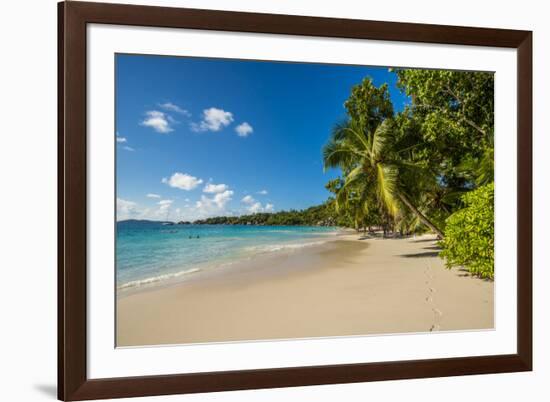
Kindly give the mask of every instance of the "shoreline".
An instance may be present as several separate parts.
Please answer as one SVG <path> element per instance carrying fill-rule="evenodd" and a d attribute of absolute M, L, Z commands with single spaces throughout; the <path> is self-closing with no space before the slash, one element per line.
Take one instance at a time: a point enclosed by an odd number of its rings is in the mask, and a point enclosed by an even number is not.
<path fill-rule="evenodd" d="M 134 280 L 121 284 L 116 287 L 116 294 L 117 298 L 123 298 L 129 295 L 178 285 L 216 275 L 224 275 L 235 266 L 238 268 L 242 264 L 252 260 L 260 260 L 268 256 L 274 256 L 286 253 L 291 253 L 305 249 L 321 246 L 327 243 L 342 239 L 342 236 L 351 236 L 358 233 L 353 229 L 334 227 L 334 232 L 328 232 L 323 235 L 311 237 L 306 237 L 300 240 L 288 240 L 284 242 L 254 246 L 249 247 L 257 251 L 240 255 L 199 264 L 192 267 L 183 268 L 179 271 L 162 274 L 152 277 Z M 217 225 L 220 226 L 237 226 L 235 225 Z"/>
<path fill-rule="evenodd" d="M 182 282 L 153 287 L 117 297 L 117 346 L 131 346 L 341 336 L 456 330 L 493 329 L 493 282 L 467 276 L 460 270 L 447 270 L 438 255 L 434 236 L 426 235 L 414 238 L 365 238 L 356 233 L 339 235 L 323 244 L 293 250 L 258 255 L 246 261 L 239 261 L 228 269 L 187 279 Z"/>

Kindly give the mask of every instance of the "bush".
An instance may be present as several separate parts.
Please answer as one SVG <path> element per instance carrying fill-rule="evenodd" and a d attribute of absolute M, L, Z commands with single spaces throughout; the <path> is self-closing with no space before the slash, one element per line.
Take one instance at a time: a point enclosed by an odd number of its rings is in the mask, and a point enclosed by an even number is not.
<path fill-rule="evenodd" d="M 440 242 L 443 249 L 441 256 L 445 258 L 447 267 L 464 266 L 472 274 L 487 278 L 494 279 L 494 183 L 490 183 L 466 194 L 462 198 L 466 208 L 459 210 L 446 219 L 445 238 Z"/>

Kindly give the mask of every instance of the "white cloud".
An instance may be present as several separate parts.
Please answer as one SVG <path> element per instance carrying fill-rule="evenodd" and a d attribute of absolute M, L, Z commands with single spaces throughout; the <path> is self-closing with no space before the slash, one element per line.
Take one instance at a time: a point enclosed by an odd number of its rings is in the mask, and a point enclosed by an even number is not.
<path fill-rule="evenodd" d="M 117 220 L 123 220 L 128 219 L 137 218 L 139 214 L 139 210 L 137 204 L 134 202 L 122 199 L 123 198 L 117 198 L 116 202 L 117 210 Z"/>
<path fill-rule="evenodd" d="M 128 138 L 119 136 L 119 134 L 117 131 L 116 136 L 116 140 L 117 144 L 127 144 L 127 139 Z M 123 149 L 127 151 L 135 151 L 135 149 L 127 145 L 123 145 L 122 148 Z"/>
<path fill-rule="evenodd" d="M 256 213 L 264 211 L 260 202 L 255 202 L 247 208 L 248 212 L 253 214 Z"/>
<path fill-rule="evenodd" d="M 224 208 L 227 203 L 232 200 L 232 195 L 235 193 L 231 190 L 227 190 L 221 193 L 217 193 L 213 198 L 213 200 L 219 208 Z"/>
<path fill-rule="evenodd" d="M 230 190 L 225 191 L 217 194 L 210 198 L 204 195 L 201 196 L 201 200 L 196 202 L 195 206 L 198 211 L 201 215 L 206 215 L 211 214 L 215 212 L 222 213 L 227 203 L 232 200 L 234 192 Z"/>
<path fill-rule="evenodd" d="M 166 110 L 173 112 L 178 113 L 184 116 L 189 117 L 191 116 L 191 113 L 185 109 L 184 109 L 177 105 L 170 102 L 166 102 L 166 103 L 159 104 L 160 107 Z"/>
<path fill-rule="evenodd" d="M 171 199 L 164 199 L 160 195 L 152 193 L 147 194 L 148 198 L 155 199 L 155 204 L 152 206 L 141 205 L 135 202 L 119 198 L 117 198 L 117 220 L 136 219 L 145 219 L 159 221 L 179 221 L 181 220 L 192 221 L 214 216 L 234 216 L 243 213 L 252 214 L 262 212 L 273 212 L 274 208 L 273 204 L 268 203 L 264 205 L 250 196 L 243 198 L 247 201 L 240 212 L 231 209 L 230 204 L 234 195 L 234 191 L 227 189 L 222 192 L 207 194 L 202 194 L 199 200 L 194 203 L 187 197 L 184 203 L 179 204 L 177 200 Z"/>
<path fill-rule="evenodd" d="M 128 212 L 135 208 L 137 204 L 134 202 L 122 199 L 123 198 L 117 198 L 117 210 L 119 210 L 123 212 Z"/>
<path fill-rule="evenodd" d="M 249 203 L 247 208 L 245 209 L 249 212 L 247 213 L 253 213 L 251 214 L 262 212 L 267 212 L 269 213 L 274 211 L 274 205 L 270 203 L 266 203 L 264 207 L 260 202 L 254 202 L 250 204 Z"/>
<path fill-rule="evenodd" d="M 173 202 L 173 200 L 162 200 L 158 202 L 159 207 L 157 211 L 156 211 L 158 216 L 165 217 L 165 219 L 168 219 L 170 208 Z"/>
<path fill-rule="evenodd" d="M 252 214 L 260 212 L 273 212 L 274 208 L 273 204 L 268 203 L 264 206 L 259 202 L 255 200 L 252 196 L 248 195 L 241 199 L 241 202 L 247 205 L 246 210 L 248 213 L 252 213 Z"/>
<path fill-rule="evenodd" d="M 170 117 L 165 114 L 166 113 L 159 111 L 153 110 L 145 112 L 146 118 L 141 123 L 141 125 L 153 128 L 156 131 L 160 133 L 168 133 L 173 131 L 173 129 L 170 125 Z"/>
<path fill-rule="evenodd" d="M 262 195 L 267 195 L 268 193 L 268 191 L 264 189 L 259 191 L 256 193 Z"/>
<path fill-rule="evenodd" d="M 226 191 L 228 188 L 229 187 L 225 184 L 217 184 L 209 183 L 204 187 L 203 192 L 208 193 L 220 193 Z"/>
<path fill-rule="evenodd" d="M 169 186 L 187 191 L 192 190 L 202 183 L 203 183 L 203 180 L 187 174 L 183 173 L 175 172 L 169 179 L 165 178 L 162 179 L 162 183 L 168 184 Z"/>
<path fill-rule="evenodd" d="M 233 121 L 233 114 L 222 109 L 211 107 L 211 108 L 203 110 L 202 119 L 199 123 L 191 123 L 191 129 L 198 132 L 203 131 L 218 131 L 227 126 Z"/>
<path fill-rule="evenodd" d="M 181 216 L 181 209 L 178 213 L 177 210 L 172 208 L 174 201 L 172 200 L 160 200 L 155 207 L 147 208 L 149 207 L 144 207 L 135 202 L 117 198 L 117 221 L 131 219 L 143 219 L 160 221 L 167 220 L 178 220 Z"/>
<path fill-rule="evenodd" d="M 166 199 L 164 200 L 160 200 L 158 203 L 158 205 L 164 206 L 166 205 L 170 206 L 174 201 L 172 200 Z"/>
<path fill-rule="evenodd" d="M 237 132 L 238 136 L 242 137 L 246 137 L 253 133 L 253 128 L 249 123 L 245 122 L 242 123 L 235 127 L 235 131 Z"/>

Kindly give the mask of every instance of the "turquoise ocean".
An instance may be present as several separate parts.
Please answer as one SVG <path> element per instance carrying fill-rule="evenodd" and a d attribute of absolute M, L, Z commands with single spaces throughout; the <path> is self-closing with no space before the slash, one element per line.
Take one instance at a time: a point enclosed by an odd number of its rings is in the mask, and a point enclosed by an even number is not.
<path fill-rule="evenodd" d="M 161 222 L 141 221 L 122 221 L 116 223 L 116 276 L 118 289 L 127 289 L 156 284 L 161 284 L 166 281 L 185 280 L 201 272 L 206 272 L 230 266 L 234 262 L 261 254 L 292 250 L 319 244 L 333 239 L 339 228 L 334 227 L 217 225 L 170 225 Z"/>

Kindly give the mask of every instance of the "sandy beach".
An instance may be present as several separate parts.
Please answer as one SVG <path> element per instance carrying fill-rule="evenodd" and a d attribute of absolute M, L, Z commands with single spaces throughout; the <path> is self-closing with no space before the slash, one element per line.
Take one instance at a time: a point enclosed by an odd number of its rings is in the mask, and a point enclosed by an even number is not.
<path fill-rule="evenodd" d="M 437 255 L 438 250 L 434 236 L 398 239 L 363 238 L 358 234 L 347 234 L 327 243 L 295 250 L 270 253 L 237 264 L 216 274 L 206 275 L 168 286 L 151 288 L 138 292 L 121 292 L 117 299 L 117 346 L 130 346 L 338 336 L 460 330 L 493 329 L 493 282 L 471 277 L 459 269 L 448 270 Z"/>

